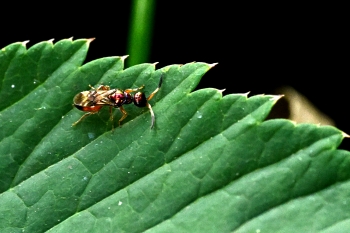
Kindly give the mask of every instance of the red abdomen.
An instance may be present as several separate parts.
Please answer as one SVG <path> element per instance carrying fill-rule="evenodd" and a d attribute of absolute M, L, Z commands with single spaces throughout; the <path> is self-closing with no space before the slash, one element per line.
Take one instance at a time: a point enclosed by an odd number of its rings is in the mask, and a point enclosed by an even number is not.
<path fill-rule="evenodd" d="M 89 112 L 97 112 L 103 107 L 102 105 L 88 106 L 75 105 L 77 104 L 73 105 L 78 109 L 82 111 Z"/>

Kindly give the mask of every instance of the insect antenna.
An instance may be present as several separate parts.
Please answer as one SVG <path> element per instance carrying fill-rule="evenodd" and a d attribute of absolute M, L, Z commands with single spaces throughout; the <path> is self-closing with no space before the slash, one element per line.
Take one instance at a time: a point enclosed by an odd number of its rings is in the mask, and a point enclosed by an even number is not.
<path fill-rule="evenodd" d="M 155 120 L 155 116 L 151 106 L 148 102 L 148 101 L 152 99 L 154 95 L 158 92 L 162 84 L 163 78 L 163 73 L 160 78 L 160 80 L 158 86 L 150 95 L 147 99 L 147 104 L 145 105 L 149 108 L 151 115 L 152 122 L 151 123 L 151 129 L 153 128 Z"/>

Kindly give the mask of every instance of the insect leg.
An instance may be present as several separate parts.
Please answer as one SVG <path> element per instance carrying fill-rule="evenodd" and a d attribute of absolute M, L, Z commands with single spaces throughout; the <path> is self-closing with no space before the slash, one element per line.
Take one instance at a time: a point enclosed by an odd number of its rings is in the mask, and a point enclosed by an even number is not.
<path fill-rule="evenodd" d="M 96 91 L 100 90 L 104 90 L 106 91 L 110 90 L 110 87 L 106 85 L 100 85 L 97 89 L 92 86 L 89 84 L 89 87 L 93 90 L 98 90 Z"/>
<path fill-rule="evenodd" d="M 72 127 L 76 125 L 86 117 L 93 114 L 98 113 L 96 112 L 89 112 L 85 114 L 79 119 L 79 120 L 72 124 Z"/>
<path fill-rule="evenodd" d="M 110 89 L 110 87 L 106 85 L 101 85 L 97 88 L 97 92 L 98 90 L 102 90 L 109 91 Z"/>
<path fill-rule="evenodd" d="M 127 89 L 123 91 L 127 93 L 135 92 L 144 88 L 144 85 L 143 85 L 140 87 L 132 89 Z"/>
<path fill-rule="evenodd" d="M 109 107 L 110 119 L 112 123 L 112 133 L 114 130 L 114 126 L 113 115 L 112 106 Z"/>
<path fill-rule="evenodd" d="M 120 106 L 119 109 L 123 115 L 122 116 L 119 121 L 119 128 L 121 125 L 121 121 L 122 121 L 126 118 L 128 114 L 122 106 Z"/>
<path fill-rule="evenodd" d="M 148 101 L 153 98 L 153 97 L 159 90 L 162 84 L 163 76 L 164 75 L 161 75 L 160 80 L 158 86 L 150 95 L 147 99 L 147 101 Z"/>
<path fill-rule="evenodd" d="M 151 125 L 151 130 L 153 128 L 155 120 L 155 116 L 151 106 L 148 102 L 147 105 L 148 109 L 149 108 L 151 115 L 151 122 L 152 120 Z"/>

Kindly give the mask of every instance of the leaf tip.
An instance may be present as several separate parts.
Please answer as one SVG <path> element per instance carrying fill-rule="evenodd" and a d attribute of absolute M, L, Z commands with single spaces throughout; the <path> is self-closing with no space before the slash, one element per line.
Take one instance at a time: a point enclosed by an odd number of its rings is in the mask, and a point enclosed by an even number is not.
<path fill-rule="evenodd" d="M 94 38 L 90 38 L 88 39 L 87 40 L 88 45 L 89 44 L 96 39 Z"/>
<path fill-rule="evenodd" d="M 297 122 L 293 120 L 289 120 L 294 126 L 295 127 L 299 124 Z"/>
<path fill-rule="evenodd" d="M 343 137 L 346 138 L 350 138 L 350 136 L 346 133 L 342 131 L 341 132 Z"/>
<path fill-rule="evenodd" d="M 220 89 L 222 90 L 218 90 L 221 94 L 227 89 Z"/>
<path fill-rule="evenodd" d="M 269 99 L 272 101 L 277 102 L 280 98 L 284 97 L 284 95 L 274 95 Z"/>
<path fill-rule="evenodd" d="M 125 55 L 120 58 L 124 61 L 127 57 L 128 59 L 129 55 Z"/>
<path fill-rule="evenodd" d="M 213 64 L 208 64 L 210 69 L 216 66 L 218 63 L 211 63 Z"/>
<path fill-rule="evenodd" d="M 53 43 L 54 39 L 54 38 L 48 40 L 49 43 Z"/>
<path fill-rule="evenodd" d="M 26 46 L 26 44 L 30 41 L 28 40 L 24 41 L 23 40 L 22 44 L 25 48 Z"/>
<path fill-rule="evenodd" d="M 242 94 L 244 96 L 247 98 L 248 98 L 248 96 L 250 93 L 250 91 L 247 92 Z"/>

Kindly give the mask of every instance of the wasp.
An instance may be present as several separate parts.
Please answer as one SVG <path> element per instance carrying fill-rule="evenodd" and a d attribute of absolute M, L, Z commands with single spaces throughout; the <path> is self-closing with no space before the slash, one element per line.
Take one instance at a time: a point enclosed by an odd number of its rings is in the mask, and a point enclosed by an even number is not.
<path fill-rule="evenodd" d="M 90 115 L 98 113 L 103 106 L 109 106 L 110 118 L 113 128 L 113 118 L 112 109 L 118 107 L 123 116 L 119 120 L 119 126 L 121 126 L 121 122 L 126 118 L 128 114 L 123 107 L 123 105 L 132 103 L 138 107 L 148 107 L 150 111 L 151 117 L 151 130 L 154 126 L 155 118 L 154 113 L 151 106 L 148 101 L 152 99 L 154 95 L 158 92 L 162 84 L 162 75 L 161 77 L 158 86 L 150 95 L 150 96 L 146 98 L 145 93 L 140 91 L 140 90 L 144 88 L 144 84 L 140 87 L 136 88 L 123 90 L 119 89 L 112 89 L 106 85 L 101 85 L 96 89 L 90 85 L 91 90 L 81 92 L 76 95 L 73 99 L 73 105 L 78 109 L 87 113 L 82 116 L 79 120 L 72 124 L 72 127 L 76 125 L 80 122 L 86 117 Z"/>

